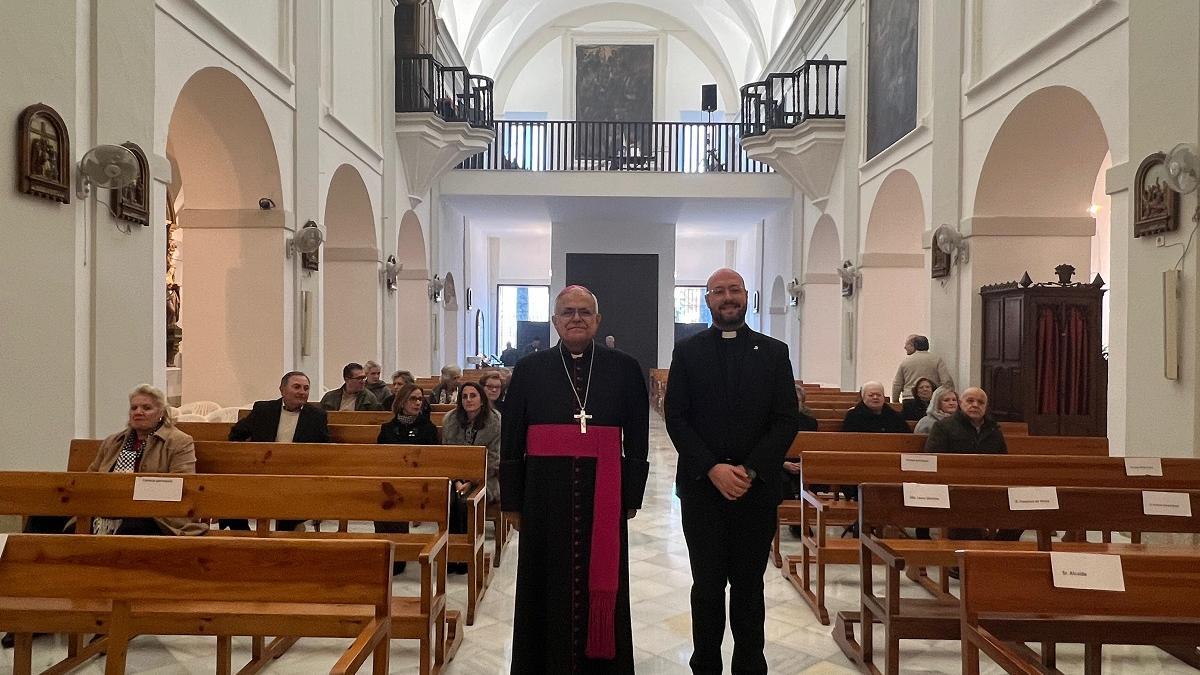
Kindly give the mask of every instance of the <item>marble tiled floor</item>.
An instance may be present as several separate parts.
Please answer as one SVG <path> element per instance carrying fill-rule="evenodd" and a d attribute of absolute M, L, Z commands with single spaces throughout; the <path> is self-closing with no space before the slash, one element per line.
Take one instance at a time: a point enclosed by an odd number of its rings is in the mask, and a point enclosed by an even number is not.
<path fill-rule="evenodd" d="M 657 415 L 651 415 L 651 471 L 643 509 L 630 525 L 631 602 L 638 673 L 668 675 L 688 673 L 687 662 L 690 653 L 689 576 L 687 550 L 681 532 L 678 501 L 673 495 L 676 454 Z M 767 657 L 771 672 L 786 675 L 840 675 L 856 672 L 832 640 L 829 628 L 819 624 L 794 590 L 770 565 L 766 577 Z M 480 606 L 475 625 L 467 628 L 462 648 L 445 672 L 449 675 L 488 675 L 508 672 L 516 562 L 515 540 Z M 139 636 L 132 644 L 127 671 L 160 675 L 213 673 L 215 645 L 211 638 Z M 902 643 L 901 667 L 904 673 L 959 673 L 959 642 L 910 640 Z M 326 673 L 347 643 L 343 640 L 304 639 L 268 668 L 269 673 Z M 1150 648 L 1106 647 L 1104 673 L 1195 673 L 1165 653 Z M 856 567 L 831 567 L 828 601 L 830 613 L 855 608 L 858 590 Z M 416 672 L 417 650 L 414 641 L 395 641 L 392 648 L 392 673 Z M 35 642 L 35 666 L 47 667 L 66 652 L 61 637 L 43 637 Z M 1060 647 L 1059 667 L 1065 672 L 1082 672 L 1082 648 L 1066 645 Z M 450 577 L 450 606 L 463 608 L 466 596 L 465 577 Z M 235 665 L 248 659 L 249 639 L 235 639 Z M 415 585 L 412 572 L 397 578 L 395 591 L 408 594 Z M 93 675 L 103 674 L 103 661 L 95 660 L 77 672 Z M 6 649 L 0 661 L 0 674 L 12 673 L 11 651 Z M 727 633 L 724 645 L 727 663 L 732 650 L 732 639 Z M 983 672 L 1001 672 L 985 658 Z M 912 586 L 912 594 L 919 597 L 923 591 Z"/>

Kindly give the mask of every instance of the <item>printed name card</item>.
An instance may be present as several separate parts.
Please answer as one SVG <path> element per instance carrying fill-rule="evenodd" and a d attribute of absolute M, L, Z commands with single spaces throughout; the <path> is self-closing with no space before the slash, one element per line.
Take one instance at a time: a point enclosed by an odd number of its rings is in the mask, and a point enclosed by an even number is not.
<path fill-rule="evenodd" d="M 183 478 L 153 477 L 136 477 L 134 487 L 133 500 L 142 501 L 178 502 L 182 500 L 184 482 Z"/>
<path fill-rule="evenodd" d="M 903 497 L 904 505 L 909 507 L 950 509 L 950 503 L 948 485 L 942 484 L 929 484 L 911 483 L 905 482 L 903 486 Z"/>
<path fill-rule="evenodd" d="M 1127 476 L 1163 476 L 1162 467 L 1160 458 L 1152 457 L 1127 457 L 1124 461 Z"/>
<path fill-rule="evenodd" d="M 1192 513 L 1189 493 L 1162 492 L 1158 491 L 1142 491 L 1144 515 L 1176 516 L 1191 517 Z"/>
<path fill-rule="evenodd" d="M 1058 588 L 1107 591 L 1125 591 L 1121 556 L 1117 555 L 1079 553 L 1051 552 L 1050 557 L 1054 586 Z"/>
<path fill-rule="evenodd" d="M 1046 510 L 1058 510 L 1059 506 L 1056 487 L 1009 487 L 1008 492 L 1009 508 L 1013 511 Z"/>
<path fill-rule="evenodd" d="M 937 472 L 937 456 L 928 454 L 901 453 L 901 470 L 906 471 L 929 472 Z"/>

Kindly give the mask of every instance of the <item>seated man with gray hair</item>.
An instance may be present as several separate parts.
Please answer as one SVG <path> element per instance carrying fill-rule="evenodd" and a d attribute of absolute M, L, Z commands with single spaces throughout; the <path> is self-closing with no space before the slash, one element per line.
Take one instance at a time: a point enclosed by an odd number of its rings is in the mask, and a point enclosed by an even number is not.
<path fill-rule="evenodd" d="M 912 433 L 902 415 L 887 404 L 883 385 L 876 381 L 868 381 L 860 388 L 860 402 L 846 413 L 843 423 L 842 431 L 869 433 Z"/>
<path fill-rule="evenodd" d="M 377 401 L 382 402 L 391 392 L 388 386 L 388 383 L 382 380 L 382 369 L 380 364 L 373 360 L 367 360 L 364 364 L 364 368 L 366 377 L 365 384 L 365 389 L 375 397 Z"/>
<path fill-rule="evenodd" d="M 430 403 L 455 403 L 457 400 L 459 386 L 462 374 L 461 368 L 455 365 L 446 365 L 441 370 L 441 379 L 437 385 L 433 388 L 430 394 Z"/>

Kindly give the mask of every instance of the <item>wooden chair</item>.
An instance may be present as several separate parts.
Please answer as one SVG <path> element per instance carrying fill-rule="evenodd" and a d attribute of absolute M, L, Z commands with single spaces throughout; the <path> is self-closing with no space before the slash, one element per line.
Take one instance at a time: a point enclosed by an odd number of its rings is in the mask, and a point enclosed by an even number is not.
<path fill-rule="evenodd" d="M 1046 485 L 1092 487 L 1124 487 L 1158 490 L 1200 489 L 1200 459 L 1162 458 L 1163 476 L 1126 476 L 1124 458 L 1047 455 L 925 455 L 937 458 L 937 472 L 906 471 L 902 469 L 902 453 L 882 452 L 804 452 L 802 458 L 802 479 L 805 489 L 799 504 L 789 501 L 780 505 L 779 514 L 783 522 L 798 522 L 802 529 L 800 555 L 782 556 L 782 573 L 799 592 L 823 624 L 828 625 L 829 617 L 824 601 L 825 566 L 832 564 L 853 564 L 858 562 L 858 544 L 852 539 L 829 538 L 826 529 L 856 522 L 858 503 L 843 499 L 835 493 L 820 493 L 809 488 L 814 485 L 857 485 L 864 482 L 893 483 L 913 482 L 926 483 L 999 485 Z M 1039 440 L 1030 446 L 1031 450 L 1052 451 L 1042 440 L 1049 437 L 1026 437 Z M 881 438 L 900 438 L 904 435 L 876 434 Z"/>
<path fill-rule="evenodd" d="M 1035 674 L 1048 670 L 1024 643 L 1048 640 L 1085 644 L 1085 673 L 1100 673 L 1103 644 L 1156 645 L 1200 670 L 1200 555 L 1148 554 L 1121 555 L 1124 591 L 1087 591 L 1055 587 L 1049 552 L 1026 552 L 960 551 L 958 557 L 961 574 L 962 673 L 976 675 L 980 672 L 979 654 L 981 650 L 1008 673 Z"/>
<path fill-rule="evenodd" d="M 882 622 L 885 638 L 885 673 L 899 673 L 899 640 L 904 639 L 958 640 L 960 629 L 958 599 L 951 595 L 946 573 L 932 598 L 908 598 L 900 594 L 901 574 L 908 567 L 954 566 L 956 550 L 1051 550 L 1141 553 L 1149 548 L 1139 545 L 1073 543 L 1056 545 L 1051 538 L 1057 530 L 1083 530 L 1190 533 L 1200 531 L 1200 491 L 1184 492 L 1196 506 L 1195 517 L 1143 515 L 1141 490 L 1069 487 L 1056 487 L 1059 508 L 1051 510 L 1010 510 L 1008 487 L 947 485 L 949 508 L 926 508 L 906 505 L 903 486 L 899 484 L 865 484 L 860 487 L 860 612 L 839 612 L 833 636 L 846 655 L 868 673 L 880 672 L 873 662 L 873 623 Z M 896 534 L 909 527 L 940 528 L 978 528 L 990 530 L 1036 531 L 1037 541 L 978 541 L 910 539 Z M 884 596 L 875 594 L 874 563 L 881 560 L 886 574 Z M 1053 667 L 1054 639 L 1045 636 L 1042 655 L 1046 666 Z M 861 643 L 854 639 L 853 625 L 861 624 Z"/>
<path fill-rule="evenodd" d="M 231 673 L 230 635 L 286 634 L 354 639 L 329 672 L 354 673 L 371 656 L 375 675 L 388 673 L 391 591 L 392 546 L 383 541 L 338 541 L 316 542 L 195 537 L 74 536 L 70 535 L 11 535 L 0 560 L 0 628 L 15 633 L 14 675 L 30 675 L 33 632 L 99 632 L 107 635 L 105 674 L 124 674 L 128 641 L 136 635 L 217 635 L 217 673 Z"/>
<path fill-rule="evenodd" d="M 468 532 L 449 535 L 449 561 L 466 563 L 468 591 L 466 625 L 473 625 L 477 606 L 482 599 L 491 581 L 492 571 L 485 554 L 486 450 L 483 446 L 453 446 L 253 443 L 197 441 L 195 447 L 197 458 L 197 472 L 213 474 L 409 477 L 449 476 L 455 479 L 472 481 L 477 486 L 468 496 Z M 71 442 L 69 470 L 86 470 L 99 445 L 99 441 L 76 439 Z M 462 639 L 456 620 L 451 625 L 453 642 Z M 338 528 L 345 531 L 348 525 L 343 519 Z M 311 514 L 297 518 L 317 518 Z"/>

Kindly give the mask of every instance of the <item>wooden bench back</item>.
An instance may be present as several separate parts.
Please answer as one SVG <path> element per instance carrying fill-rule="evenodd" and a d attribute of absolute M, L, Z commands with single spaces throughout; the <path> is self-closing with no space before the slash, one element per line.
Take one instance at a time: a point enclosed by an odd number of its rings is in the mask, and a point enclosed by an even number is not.
<path fill-rule="evenodd" d="M 99 516 L 116 517 L 173 517 L 195 519 L 245 518 L 287 520 L 307 519 L 448 522 L 449 479 L 444 477 L 394 478 L 276 475 L 141 474 L 73 472 L 0 472 L 0 513 L 13 515 Z M 182 480 L 183 490 L 181 501 L 133 500 L 135 481 L 148 477 L 164 477 Z"/>
<path fill-rule="evenodd" d="M 389 421 L 393 418 L 393 413 L 389 411 L 327 411 L 327 424 L 332 425 L 380 425 Z M 448 411 L 438 409 L 447 404 L 434 404 L 438 407 L 432 408 L 430 418 L 435 425 L 441 426 Z M 250 409 L 239 409 L 238 414 L 238 420 L 246 418 L 250 413 Z"/>
<path fill-rule="evenodd" d="M 799 432 L 788 451 L 788 457 L 793 458 L 812 452 L 843 451 L 866 452 L 923 452 L 926 436 L 913 434 L 856 433 L 842 432 L 832 433 L 820 432 Z M 1098 457 L 1108 457 L 1108 442 L 1106 438 L 1091 437 L 1043 436 L 1006 436 L 1009 455 L 1064 455 Z"/>
<path fill-rule="evenodd" d="M 907 482 L 976 485 L 1115 487 L 1158 490 L 1200 490 L 1200 459 L 1161 458 L 1163 476 L 1126 476 L 1124 457 L 937 454 L 928 456 L 937 458 L 937 472 L 901 471 L 901 453 L 847 452 L 804 452 L 802 464 L 802 477 L 805 484 L 825 484 L 848 485 L 867 483 L 900 483 Z"/>
<path fill-rule="evenodd" d="M 392 547 L 385 541 L 311 541 L 242 538 L 37 535 L 10 535 L 0 565 L 0 586 L 8 596 L 105 600 L 198 600 L 203 601 L 368 604 L 385 609 L 390 602 Z"/>
<path fill-rule="evenodd" d="M 425 445 L 325 444 L 252 443 L 222 441 L 196 441 L 197 473 L 333 476 L 418 477 L 448 476 L 457 479 L 479 482 L 486 480 L 486 450 L 483 446 Z M 68 471 L 85 471 L 97 452 L 100 440 L 76 439 L 71 441 Z"/>
<path fill-rule="evenodd" d="M 337 424 L 328 426 L 332 442 L 339 443 L 364 444 L 374 444 L 378 438 L 380 430 L 380 425 L 353 425 Z M 179 422 L 175 425 L 181 430 L 189 435 L 196 441 L 227 441 L 233 423 L 215 422 Z"/>
<path fill-rule="evenodd" d="M 1200 606 L 1200 556 L 1141 554 L 1121 555 L 1125 592 L 1106 592 L 1065 589 L 1054 586 L 1049 552 L 964 551 L 959 553 L 962 573 L 962 598 L 964 617 L 971 623 L 976 623 L 981 614 L 996 613 L 1036 614 L 1041 616 L 1180 617 L 1197 618 Z"/>
<path fill-rule="evenodd" d="M 1008 487 L 969 485 L 948 485 L 950 509 L 905 506 L 903 485 L 867 483 L 860 486 L 859 499 L 860 523 L 865 528 L 888 526 L 938 528 L 964 527 L 1002 529 L 1030 529 L 1042 531 L 1069 530 L 1193 533 L 1200 532 L 1200 491 L 1189 491 L 1193 516 L 1144 516 L 1141 489 L 1057 487 L 1058 509 L 1013 511 L 1009 508 Z"/>

